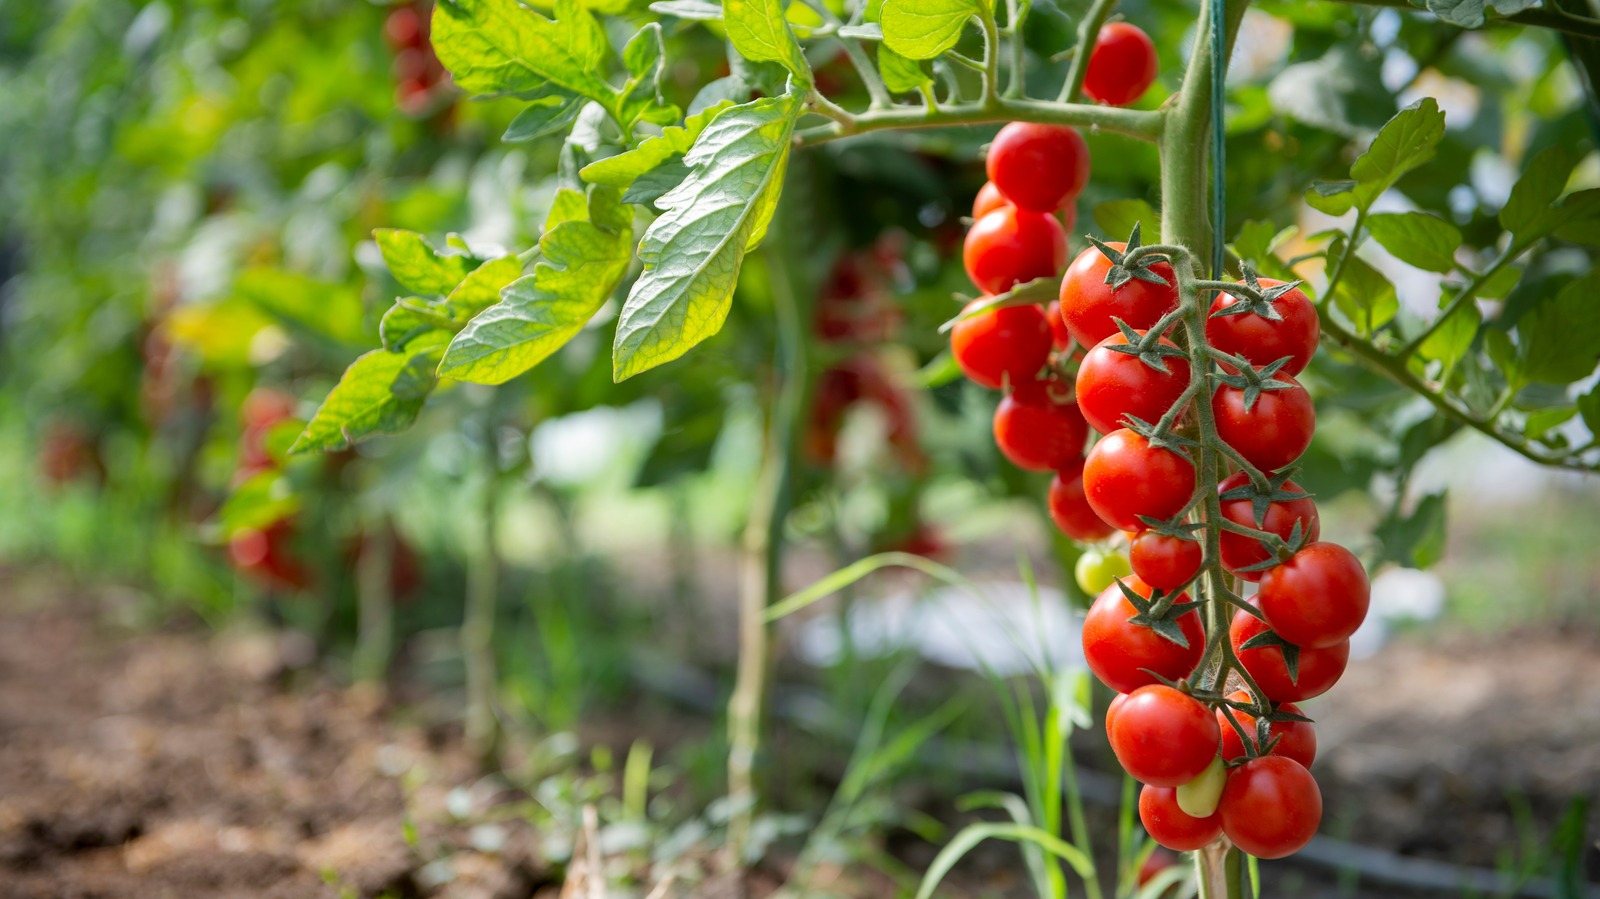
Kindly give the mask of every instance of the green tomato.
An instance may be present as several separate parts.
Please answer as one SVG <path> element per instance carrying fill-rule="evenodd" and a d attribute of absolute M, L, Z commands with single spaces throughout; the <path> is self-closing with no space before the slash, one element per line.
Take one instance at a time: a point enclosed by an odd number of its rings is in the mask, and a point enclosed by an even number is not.
<path fill-rule="evenodd" d="M 1195 818 L 1207 818 L 1215 812 L 1227 779 L 1227 772 L 1220 756 L 1213 759 L 1208 767 L 1199 775 L 1189 782 L 1178 787 L 1176 791 L 1177 804 L 1184 813 Z"/>
<path fill-rule="evenodd" d="M 1125 577 L 1131 574 L 1131 566 L 1127 555 L 1118 551 L 1105 551 L 1092 549 L 1083 553 L 1076 562 L 1074 574 L 1079 587 L 1090 596 L 1095 596 L 1110 586 L 1116 578 Z"/>

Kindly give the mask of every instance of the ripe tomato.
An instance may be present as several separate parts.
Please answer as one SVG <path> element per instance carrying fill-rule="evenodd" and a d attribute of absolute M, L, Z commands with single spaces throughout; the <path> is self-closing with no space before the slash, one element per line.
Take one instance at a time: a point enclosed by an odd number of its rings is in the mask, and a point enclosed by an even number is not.
<path fill-rule="evenodd" d="M 1047 505 L 1050 517 L 1059 530 L 1075 541 L 1088 542 L 1105 539 L 1115 532 L 1115 528 L 1105 522 L 1089 505 L 1085 497 L 1082 477 L 1083 461 L 1075 461 L 1069 466 L 1057 472 L 1049 487 Z"/>
<path fill-rule="evenodd" d="M 1084 492 L 1089 504 L 1108 524 L 1125 531 L 1140 531 L 1146 528 L 1139 516 L 1165 520 L 1184 510 L 1195 489 L 1195 468 L 1187 458 L 1169 449 L 1151 447 L 1147 439 L 1125 428 L 1113 431 L 1097 443 L 1087 456 L 1083 472 Z"/>
<path fill-rule="evenodd" d="M 1244 391 L 1225 384 L 1218 387 L 1211 400 L 1218 436 L 1259 469 L 1271 471 L 1286 467 L 1302 454 L 1310 444 L 1315 427 L 1315 413 L 1311 397 L 1293 377 L 1280 375 L 1275 379 L 1289 382 L 1292 386 L 1285 390 L 1260 391 L 1253 406 L 1247 411 L 1244 404 Z"/>
<path fill-rule="evenodd" d="M 1320 333 L 1320 324 L 1314 306 L 1300 289 L 1292 289 L 1272 302 L 1273 308 L 1282 318 L 1275 321 L 1250 312 L 1218 317 L 1217 313 L 1238 303 L 1238 298 L 1222 292 L 1212 302 L 1206 327 L 1207 341 L 1217 349 L 1245 358 L 1255 365 L 1264 366 L 1286 356 L 1292 360 L 1281 369 L 1281 374 L 1297 375 L 1306 367 L 1316 350 Z M 1259 283 L 1266 288 L 1281 286 L 1283 281 L 1262 278 Z"/>
<path fill-rule="evenodd" d="M 974 220 L 980 219 L 989 212 L 1009 204 L 1007 200 L 991 180 L 985 183 L 980 189 L 973 202 L 971 215 Z"/>
<path fill-rule="evenodd" d="M 409 6 L 401 6 L 394 9 L 386 18 L 384 28 L 385 36 L 392 49 L 397 51 L 407 48 L 421 47 L 426 44 L 426 33 L 427 23 L 419 10 Z"/>
<path fill-rule="evenodd" d="M 235 568 L 241 572 L 276 587 L 303 589 L 311 585 L 310 573 L 297 558 L 295 550 L 295 531 L 291 519 L 282 519 L 263 528 L 240 529 L 229 540 L 229 557 Z"/>
<path fill-rule="evenodd" d="M 1131 693 L 1118 711 L 1109 734 L 1112 749 L 1123 768 L 1137 780 L 1153 786 L 1179 787 L 1200 775 L 1218 755 L 1221 743 L 1218 723 L 1212 711 L 1191 696 L 1165 684 L 1158 683 L 1141 687 Z"/>
<path fill-rule="evenodd" d="M 1317 742 L 1314 726 L 1310 722 L 1290 721 L 1275 721 L 1270 724 L 1269 738 L 1279 738 L 1270 753 L 1292 759 L 1309 768 L 1315 758 Z M 1224 716 L 1231 716 L 1254 740 L 1257 736 L 1257 719 L 1248 713 L 1224 705 L 1216 710 L 1221 736 L 1221 755 L 1224 760 L 1231 761 L 1246 755 L 1244 745 L 1237 731 Z M 1253 698 L 1248 691 L 1240 690 L 1228 695 L 1229 699 L 1240 702 L 1252 702 Z M 1283 703 L 1278 708 L 1294 714 L 1303 714 L 1300 708 L 1292 703 Z"/>
<path fill-rule="evenodd" d="M 1067 330 L 1064 322 L 1061 317 L 1059 301 L 1052 301 L 1046 309 L 1046 316 L 1051 328 L 1054 349 L 1058 352 L 1066 352 L 1071 344 L 1071 335 Z"/>
<path fill-rule="evenodd" d="M 1144 785 L 1139 796 L 1139 812 L 1141 821 L 1146 831 L 1155 842 L 1169 849 L 1180 852 L 1197 850 L 1213 842 L 1221 836 L 1223 829 L 1220 812 L 1205 818 L 1195 818 L 1182 811 L 1177 802 L 1175 788 Z"/>
<path fill-rule="evenodd" d="M 1132 539 L 1130 550 L 1130 561 L 1133 571 L 1145 582 L 1163 590 L 1176 589 L 1189 581 L 1199 570 L 1203 562 L 1203 548 L 1197 540 L 1184 539 L 1145 530 Z"/>
<path fill-rule="evenodd" d="M 1127 701 L 1128 694 L 1118 692 L 1108 705 L 1105 715 L 1105 726 L 1108 738 L 1115 718 L 1122 705 Z"/>
<path fill-rule="evenodd" d="M 1036 305 L 1019 305 L 989 310 L 959 321 L 951 331 L 952 352 L 964 373 L 972 380 L 986 387 L 999 389 L 1005 386 L 1031 383 L 1046 362 L 1051 348 L 1051 332 L 1042 308 Z"/>
<path fill-rule="evenodd" d="M 1116 22 L 1104 26 L 1099 33 L 1088 63 L 1083 84 L 1084 93 L 1093 100 L 1115 106 L 1123 106 L 1138 100 L 1155 80 L 1159 71 L 1156 48 L 1147 34 L 1137 26 L 1124 22 Z"/>
<path fill-rule="evenodd" d="M 1246 762 L 1230 772 L 1218 811 L 1224 832 L 1239 849 L 1250 855 L 1265 859 L 1282 858 L 1302 849 L 1316 833 L 1322 814 L 1321 794 L 1314 778 L 1300 763 L 1282 756 L 1267 756 Z"/>
<path fill-rule="evenodd" d="M 1079 407 L 1091 427 L 1104 434 L 1123 427 L 1123 414 L 1132 415 L 1154 425 L 1180 397 L 1190 380 L 1191 368 L 1186 358 L 1162 357 L 1168 371 L 1164 374 L 1147 365 L 1137 356 L 1111 349 L 1128 345 L 1128 340 L 1119 332 L 1105 339 L 1088 351 L 1080 367 L 1076 387 Z M 1161 345 L 1176 346 L 1162 337 Z"/>
<path fill-rule="evenodd" d="M 1247 499 L 1222 500 L 1221 509 L 1224 518 L 1237 524 L 1268 531 L 1288 540 L 1298 520 L 1307 542 L 1315 541 L 1320 534 L 1320 517 L 1313 499 L 1307 496 L 1301 499 L 1278 501 L 1270 504 L 1262 522 L 1255 521 L 1252 503 Z M 1241 578 L 1250 581 L 1259 581 L 1264 571 L 1242 572 L 1237 570 L 1267 561 L 1272 555 L 1260 542 L 1250 537 L 1225 531 L 1221 534 L 1220 553 L 1223 566 Z M 1224 493 L 1250 484 L 1248 475 L 1239 471 L 1219 484 L 1219 492 Z M 1290 479 L 1282 484 L 1284 491 L 1302 493 L 1303 489 Z"/>
<path fill-rule="evenodd" d="M 1300 646 L 1314 648 L 1329 647 L 1347 640 L 1359 627 L 1367 614 L 1370 598 L 1370 584 L 1360 560 L 1348 550 L 1336 544 L 1319 542 L 1306 545 L 1282 564 L 1267 570 L 1263 576 L 1257 602 L 1272 629 L 1285 639 Z"/>
<path fill-rule="evenodd" d="M 1175 618 L 1189 646 L 1180 646 L 1148 628 L 1129 623 L 1138 612 L 1115 583 L 1096 598 L 1083 622 L 1082 637 L 1086 661 L 1092 672 L 1111 689 L 1125 694 L 1159 681 L 1148 672 L 1154 672 L 1170 680 L 1177 680 L 1188 676 L 1200 660 L 1204 649 L 1201 620 L 1192 608 Z M 1153 590 L 1135 576 L 1122 581 L 1141 596 L 1149 597 Z M 1178 601 L 1188 601 L 1185 594 Z"/>
<path fill-rule="evenodd" d="M 1035 471 L 1055 471 L 1081 457 L 1089 426 L 1064 385 L 1053 379 L 1020 384 L 999 403 L 993 419 L 993 435 L 998 448 L 1012 463 L 1023 469 Z"/>
<path fill-rule="evenodd" d="M 1268 624 L 1242 609 L 1236 613 L 1230 628 L 1230 641 L 1239 660 L 1270 700 L 1276 703 L 1299 702 L 1323 694 L 1337 682 L 1347 666 L 1350 648 L 1348 641 L 1321 648 L 1299 647 L 1297 678 L 1291 681 L 1281 647 L 1275 646 L 1242 649 L 1243 644 L 1256 636 L 1269 630 Z"/>
<path fill-rule="evenodd" d="M 1087 144 L 1075 129 L 1063 126 L 1020 122 L 1013 122 L 1001 128 L 988 149 L 987 172 L 990 180 L 1004 197 L 1020 208 L 1041 213 L 1052 213 L 1068 203 L 1080 193 L 1087 182 L 1090 171 L 1090 158 Z"/>
<path fill-rule="evenodd" d="M 989 294 L 999 294 L 1018 284 L 1041 278 L 1056 278 L 1065 262 L 1067 251 L 1066 233 L 1060 221 L 1050 213 L 1029 211 L 1007 205 L 991 211 L 972 224 L 964 240 L 963 259 L 968 276 L 979 289 Z"/>
<path fill-rule="evenodd" d="M 1059 298 L 1064 321 L 1073 338 L 1083 347 L 1092 347 L 1108 337 L 1119 332 L 1111 318 L 1120 318 L 1136 330 L 1148 330 L 1166 313 L 1178 307 L 1179 300 L 1175 274 L 1168 263 L 1157 263 L 1149 268 L 1168 282 L 1166 286 L 1135 279 L 1114 290 L 1104 282 L 1112 263 L 1096 247 L 1090 247 L 1079 254 L 1068 269 L 1062 283 Z M 1126 245 L 1122 243 L 1107 243 L 1111 248 L 1121 251 Z"/>

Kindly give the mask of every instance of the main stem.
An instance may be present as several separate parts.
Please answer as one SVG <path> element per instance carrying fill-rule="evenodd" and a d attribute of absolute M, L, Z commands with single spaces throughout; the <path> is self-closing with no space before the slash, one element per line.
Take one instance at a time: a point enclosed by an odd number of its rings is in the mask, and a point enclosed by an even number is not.
<path fill-rule="evenodd" d="M 466 602 L 459 636 L 465 665 L 468 702 L 466 713 L 466 737 L 469 748 L 485 771 L 498 766 L 501 730 L 496 710 L 496 668 L 493 643 L 500 565 L 497 544 L 497 529 L 500 470 L 496 425 L 497 389 L 493 389 L 484 407 L 483 428 L 484 492 L 479 514 L 481 531 L 477 551 L 469 560 L 466 585 Z"/>

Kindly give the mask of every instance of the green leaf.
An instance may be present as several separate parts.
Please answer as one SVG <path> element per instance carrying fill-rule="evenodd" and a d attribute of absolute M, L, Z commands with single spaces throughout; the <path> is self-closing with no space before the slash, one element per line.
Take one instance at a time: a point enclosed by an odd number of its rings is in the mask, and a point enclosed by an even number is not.
<path fill-rule="evenodd" d="M 1425 358 L 1440 361 L 1446 374 L 1465 356 L 1472 343 L 1481 324 L 1481 315 L 1474 304 L 1466 303 L 1449 312 L 1436 330 L 1426 338 L 1418 348 L 1418 352 Z"/>
<path fill-rule="evenodd" d="M 1333 215 L 1341 215 L 1353 208 L 1368 210 L 1377 198 L 1395 184 L 1406 173 L 1431 159 L 1444 133 L 1445 116 L 1434 99 L 1425 98 L 1401 111 L 1385 124 L 1367 151 L 1351 167 L 1352 181 L 1331 185 L 1315 185 L 1306 195 L 1307 203 L 1320 211 Z"/>
<path fill-rule="evenodd" d="M 1392 514 L 1381 522 L 1375 531 L 1375 536 L 1382 545 L 1381 561 L 1393 561 L 1405 567 L 1424 569 L 1432 566 L 1441 558 L 1445 544 L 1446 510 L 1446 494 L 1442 492 L 1423 496 L 1409 515 Z"/>
<path fill-rule="evenodd" d="M 373 435 L 400 432 L 413 423 L 437 382 L 435 371 L 443 354 L 447 335 L 440 333 L 415 340 L 401 353 L 380 349 L 371 351 L 356 359 L 348 368 L 290 449 L 291 454 L 338 450 Z"/>
<path fill-rule="evenodd" d="M 1446 22 L 1469 29 L 1479 28 L 1485 24 L 1488 12 L 1492 10 L 1503 16 L 1509 16 L 1534 7 L 1538 0 L 1410 0 L 1412 6 L 1428 10 Z"/>
<path fill-rule="evenodd" d="M 1585 378 L 1593 372 L 1600 357 L 1600 302 L 1595 302 L 1600 290 L 1600 268 L 1585 277 L 1570 283 L 1552 298 L 1546 299 L 1519 318 L 1516 326 L 1519 367 L 1526 381 L 1565 384 Z"/>
<path fill-rule="evenodd" d="M 440 255 L 421 235 L 414 232 L 392 229 L 380 229 L 374 232 L 374 237 L 390 273 L 401 286 L 413 293 L 426 296 L 448 294 L 472 269 L 474 260 L 462 255 Z"/>
<path fill-rule="evenodd" d="M 733 106 L 731 101 L 723 100 L 699 113 L 689 116 L 681 126 L 671 126 L 663 130 L 661 135 L 646 139 L 633 149 L 586 165 L 579 173 L 584 180 L 591 183 L 618 188 L 626 188 L 644 174 L 687 152 L 707 125 L 725 110 Z"/>
<path fill-rule="evenodd" d="M 722 0 L 724 26 L 732 46 L 746 59 L 761 62 L 775 62 L 787 69 L 802 86 L 809 87 L 813 81 L 810 67 L 786 21 L 782 0 Z"/>
<path fill-rule="evenodd" d="M 1357 256 L 1351 256 L 1332 297 L 1337 306 L 1362 334 L 1369 335 L 1394 318 L 1399 307 L 1396 289 L 1383 274 Z"/>
<path fill-rule="evenodd" d="M 239 275 L 234 286 L 235 294 L 273 318 L 299 332 L 354 346 L 367 345 L 364 308 L 359 293 L 347 285 L 316 280 L 299 274 L 273 269 L 249 269 Z"/>
<path fill-rule="evenodd" d="M 1522 273 L 1519 269 L 1509 266 L 1504 266 L 1498 270 L 1482 284 L 1477 292 L 1477 296 L 1484 299 L 1503 299 L 1507 297 L 1520 281 Z"/>
<path fill-rule="evenodd" d="M 1037 827 L 1013 823 L 975 823 L 964 828 L 939 852 L 925 873 L 916 895 L 916 899 L 929 899 L 949 872 L 961 858 L 985 840 L 996 839 L 1036 846 L 1067 862 L 1080 876 L 1087 876 L 1093 872 L 1093 861 L 1080 849 Z"/>
<path fill-rule="evenodd" d="M 921 63 L 898 54 L 887 46 L 879 46 L 877 53 L 877 64 L 881 75 L 888 90 L 894 93 L 903 93 L 917 91 L 933 83 L 931 75 L 923 69 Z"/>
<path fill-rule="evenodd" d="M 1255 264 L 1259 268 L 1270 261 L 1276 261 L 1276 250 L 1298 233 L 1298 228 L 1292 225 L 1280 229 L 1269 221 L 1251 220 L 1244 223 L 1240 228 L 1229 248 L 1242 261 Z"/>
<path fill-rule="evenodd" d="M 507 142 L 524 142 L 564 131 L 574 122 L 585 103 L 584 99 L 568 94 L 552 93 L 535 99 L 512 120 L 501 138 Z"/>
<path fill-rule="evenodd" d="M 727 316 L 744 254 L 762 240 L 781 191 L 795 124 L 803 109 L 803 96 L 796 92 L 736 106 L 721 113 L 703 130 L 683 161 L 691 170 L 683 182 L 656 202 L 663 211 L 642 237 L 637 255 L 646 265 L 619 315 L 613 354 L 613 374 L 617 382 L 674 359 L 719 330 Z"/>
<path fill-rule="evenodd" d="M 411 342 L 432 331 L 458 332 L 473 316 L 499 300 L 499 291 L 522 273 L 523 263 L 515 256 L 504 256 L 486 262 L 470 273 L 443 299 L 434 300 L 412 297 L 398 299 L 380 322 L 380 338 L 385 349 L 395 352 L 402 350 Z"/>
<path fill-rule="evenodd" d="M 1319 57 L 1287 66 L 1272 80 L 1267 91 L 1272 109 L 1315 127 L 1351 138 L 1364 137 L 1379 129 L 1395 112 L 1393 96 L 1382 84 L 1380 60 L 1350 44 L 1337 44 Z"/>
<path fill-rule="evenodd" d="M 1420 212 L 1372 214 L 1367 221 L 1372 237 L 1395 257 L 1408 264 L 1427 271 L 1445 273 L 1454 269 L 1454 255 L 1462 241 L 1462 234 L 1456 226 L 1436 216 Z"/>
<path fill-rule="evenodd" d="M 951 49 L 959 40 L 966 23 L 973 17 L 988 14 L 988 4 L 982 0 L 883 0 L 880 22 L 883 32 L 885 45 L 895 52 L 909 59 L 920 60 L 932 59 Z"/>
<path fill-rule="evenodd" d="M 623 202 L 633 204 L 647 205 L 654 208 L 656 201 L 683 181 L 689 175 L 689 169 L 683 164 L 681 156 L 674 156 L 665 162 L 635 179 L 622 196 Z"/>
<path fill-rule="evenodd" d="M 660 15 L 673 16 L 684 19 L 703 21 L 714 21 L 722 19 L 722 9 L 720 4 L 703 0 L 662 0 L 651 4 L 648 9 Z"/>
<path fill-rule="evenodd" d="M 553 85 L 613 109 L 618 92 L 602 78 L 608 46 L 598 21 L 578 0 L 556 0 L 553 20 L 513 0 L 441 0 L 434 9 L 431 38 L 435 51 L 458 85 L 469 93 L 491 95 L 535 91 Z"/>
<path fill-rule="evenodd" d="M 230 538 L 239 531 L 249 529 L 263 529 L 296 513 L 301 508 L 301 497 L 294 492 L 292 483 L 281 469 L 275 468 L 254 475 L 232 489 L 217 515 L 223 535 Z"/>
<path fill-rule="evenodd" d="M 1161 234 L 1161 214 L 1147 202 L 1139 199 L 1119 199 L 1096 204 L 1092 213 L 1097 228 L 1101 233 L 1118 236 L 1130 234 L 1137 224 L 1145 234 Z"/>
<path fill-rule="evenodd" d="M 491 384 L 503 383 L 537 365 L 574 337 L 609 298 L 630 266 L 632 241 L 631 213 L 612 188 L 596 187 L 587 199 L 578 191 L 564 190 L 558 196 L 539 244 L 542 258 L 530 273 L 500 290 L 500 302 L 479 313 L 454 337 L 440 365 L 439 374 L 452 379 Z"/>
<path fill-rule="evenodd" d="M 1600 386 L 1596 386 L 1586 394 L 1579 398 L 1576 405 L 1582 419 L 1592 435 L 1600 436 Z"/>
<path fill-rule="evenodd" d="M 1484 344 L 1490 359 L 1501 372 L 1511 389 L 1516 390 L 1528 382 L 1522 370 L 1516 347 L 1507 332 L 1492 326 L 1484 332 Z"/>
<path fill-rule="evenodd" d="M 1519 242 L 1526 242 L 1540 232 L 1549 233 L 1544 225 L 1581 157 L 1580 153 L 1565 144 L 1555 144 L 1540 153 L 1528 162 L 1527 169 L 1514 186 L 1508 199 L 1498 216 L 1501 226 L 1519 238 Z"/>

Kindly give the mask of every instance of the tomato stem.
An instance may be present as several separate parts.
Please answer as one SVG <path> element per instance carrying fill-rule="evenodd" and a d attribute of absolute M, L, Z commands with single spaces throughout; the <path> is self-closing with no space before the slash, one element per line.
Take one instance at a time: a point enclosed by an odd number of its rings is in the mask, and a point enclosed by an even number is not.
<path fill-rule="evenodd" d="M 1083 17 L 1078 28 L 1076 50 L 1058 98 L 1059 102 L 1077 102 L 1080 98 L 1089 60 L 1101 29 L 1115 8 L 1118 0 L 1094 0 L 1093 4 Z"/>

